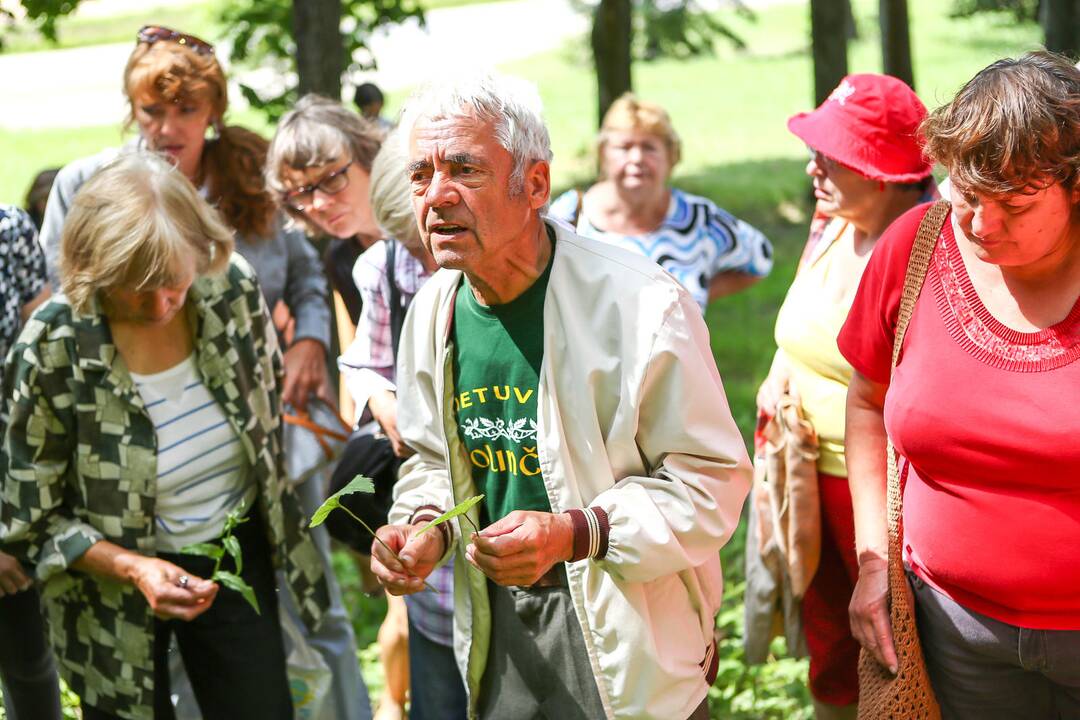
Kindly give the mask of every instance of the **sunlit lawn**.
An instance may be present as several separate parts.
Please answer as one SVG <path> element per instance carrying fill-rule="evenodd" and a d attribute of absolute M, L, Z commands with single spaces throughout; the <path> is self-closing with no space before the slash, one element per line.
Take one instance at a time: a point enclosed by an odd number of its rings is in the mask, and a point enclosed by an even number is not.
<path fill-rule="evenodd" d="M 707 196 L 761 228 L 774 241 L 777 262 L 773 275 L 740 296 L 712 303 L 707 314 L 713 346 L 736 419 L 747 438 L 752 428 L 756 387 L 766 372 L 773 351 L 772 324 L 805 237 L 809 196 L 802 170 L 807 156 L 800 142 L 785 130 L 787 116 L 812 107 L 811 72 L 807 51 L 807 10 L 802 4 L 768 9 L 753 23 L 721 14 L 749 43 L 749 51 L 740 54 L 721 46 L 716 57 L 680 62 L 663 60 L 634 67 L 635 90 L 667 107 L 684 142 L 684 157 L 672 181 L 680 187 Z M 931 108 L 947 100 L 963 81 L 994 59 L 1034 48 L 1041 38 L 1035 26 L 1018 26 L 1010 16 L 986 16 L 964 21 L 947 19 L 948 3 L 933 0 L 910 0 L 917 90 Z M 742 532 L 723 552 L 728 583 L 727 600 L 720 624 L 723 634 L 720 677 L 712 692 L 713 715 L 718 718 L 810 718 L 805 683 L 805 662 L 778 660 L 757 668 L 745 668 L 741 652 Z M 553 171 L 556 190 L 589 182 L 595 162 L 591 150 L 596 124 L 595 89 L 583 43 L 561 51 L 510 64 L 503 69 L 536 80 L 543 95 L 556 154 Z M 116 127 L 29 133 L 0 132 L 0 155 L 6 158 L 7 171 L 0 176 L 0 202 L 19 201 L 35 170 L 95 151 L 119 139 Z M 850 71 L 879 71 L 875 1 L 859 0 L 856 8 L 862 38 L 851 47 Z M 382 605 L 349 588 L 347 594 L 363 644 L 372 643 Z M 365 675 L 381 688 L 381 674 L 373 647 L 362 652 Z M 352 588 L 357 580 L 347 558 L 338 563 L 344 583 Z"/>

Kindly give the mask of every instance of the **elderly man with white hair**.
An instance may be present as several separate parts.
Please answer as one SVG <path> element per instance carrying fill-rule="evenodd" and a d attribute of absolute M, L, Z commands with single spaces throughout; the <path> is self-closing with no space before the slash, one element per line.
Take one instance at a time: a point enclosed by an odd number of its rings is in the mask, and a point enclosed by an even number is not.
<path fill-rule="evenodd" d="M 699 308 L 683 288 L 657 265 L 644 258 L 576 235 L 542 215 L 550 196 L 550 145 L 535 89 L 515 79 L 483 76 L 433 85 L 412 100 L 402 119 L 413 203 L 423 241 L 442 269 L 419 291 L 406 320 L 399 357 L 399 433 L 416 453 L 403 467 L 389 524 L 377 532 L 389 549 L 373 545 L 373 569 L 391 593 L 415 593 L 435 566 L 451 557 L 455 571 L 455 652 L 468 689 L 470 716 L 486 719 L 549 718 L 707 718 L 706 694 L 716 674 L 715 617 L 721 602 L 722 577 L 718 551 L 733 533 L 751 480 L 746 449 L 731 416 Z M 485 497 L 463 517 L 420 533 L 438 514 L 479 493 Z"/>

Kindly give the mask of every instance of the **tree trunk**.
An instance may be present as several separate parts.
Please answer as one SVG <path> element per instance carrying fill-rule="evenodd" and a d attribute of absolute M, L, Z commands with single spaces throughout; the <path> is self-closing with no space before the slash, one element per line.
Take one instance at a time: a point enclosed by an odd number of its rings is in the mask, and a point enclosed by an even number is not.
<path fill-rule="evenodd" d="M 299 96 L 312 92 L 318 93 L 338 101 L 341 96 L 341 76 L 344 69 L 344 46 L 340 31 L 342 12 L 342 0 L 293 0 L 293 29 L 296 42 L 296 57 Z"/>
<path fill-rule="evenodd" d="M 1078 17 L 1077 9 L 1075 0 L 1044 0 L 1043 7 L 1043 24 L 1045 35 L 1045 45 L 1048 50 L 1075 56 L 1077 52 L 1077 30 L 1076 25 Z"/>
<path fill-rule="evenodd" d="M 848 41 L 858 40 L 859 36 L 858 25 L 852 7 L 852 0 L 844 0 L 845 10 L 845 35 Z"/>
<path fill-rule="evenodd" d="M 880 0 L 879 11 L 884 73 L 898 78 L 914 89 L 914 79 L 910 44 L 907 0 Z"/>
<path fill-rule="evenodd" d="M 591 37 L 591 42 L 598 84 L 598 126 L 613 101 L 624 93 L 632 89 L 631 70 L 632 8 L 631 0 L 601 0 L 595 14 Z"/>
<path fill-rule="evenodd" d="M 845 6 L 848 0 L 810 0 L 811 24 L 811 38 L 813 62 L 815 104 L 820 105 L 848 72 L 847 56 L 846 19 Z"/>

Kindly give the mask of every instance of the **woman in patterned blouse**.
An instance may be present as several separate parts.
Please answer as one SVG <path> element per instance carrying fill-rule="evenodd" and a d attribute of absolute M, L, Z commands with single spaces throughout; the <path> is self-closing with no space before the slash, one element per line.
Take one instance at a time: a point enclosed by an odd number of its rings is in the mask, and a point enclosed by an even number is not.
<path fill-rule="evenodd" d="M 20 334 L 4 382 L 4 453 L 0 458 L 0 541 L 42 581 L 50 635 L 65 680 L 82 700 L 84 720 L 170 718 L 168 647 L 174 634 L 202 712 L 208 717 L 292 719 L 292 710 L 277 604 L 275 565 L 279 566 L 308 628 L 318 628 L 330 595 L 300 503 L 283 479 L 280 428 L 281 354 L 267 308 L 250 266 L 233 252 L 232 233 L 178 170 L 157 156 L 129 152 L 97 172 L 74 197 L 64 232 L 60 260 L 62 295 L 42 305 Z M 253 609 L 229 577 L 212 581 L 213 560 L 183 552 L 189 544 L 218 542 L 230 514 L 244 514 L 221 567 L 250 585 L 260 610 Z"/>
<path fill-rule="evenodd" d="M 656 104 L 638 99 L 629 93 L 615 101 L 604 117 L 598 142 L 598 150 L 601 179 L 586 192 L 571 189 L 552 202 L 550 215 L 573 225 L 579 234 L 618 245 L 651 258 L 674 276 L 689 291 L 704 311 L 708 301 L 742 290 L 769 274 L 773 261 L 771 244 L 760 231 L 715 205 L 712 201 L 667 186 L 673 169 L 680 159 L 681 143 L 665 110 Z"/>

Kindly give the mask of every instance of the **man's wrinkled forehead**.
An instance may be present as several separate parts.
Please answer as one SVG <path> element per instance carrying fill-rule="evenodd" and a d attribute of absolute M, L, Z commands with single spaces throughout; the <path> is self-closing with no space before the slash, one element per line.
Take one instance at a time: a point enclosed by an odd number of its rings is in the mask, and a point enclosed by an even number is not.
<path fill-rule="evenodd" d="M 437 159 L 450 162 L 468 157 L 476 161 L 483 146 L 488 146 L 488 141 L 494 139 L 494 122 L 473 114 L 463 113 L 459 115 L 445 116 L 422 116 L 417 118 L 410 131 L 408 141 L 408 156 L 411 163 L 423 160 Z M 501 149 L 496 140 L 495 145 Z"/>

